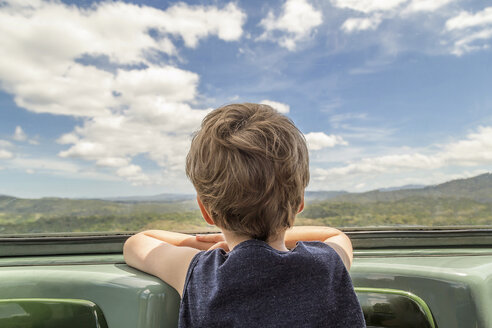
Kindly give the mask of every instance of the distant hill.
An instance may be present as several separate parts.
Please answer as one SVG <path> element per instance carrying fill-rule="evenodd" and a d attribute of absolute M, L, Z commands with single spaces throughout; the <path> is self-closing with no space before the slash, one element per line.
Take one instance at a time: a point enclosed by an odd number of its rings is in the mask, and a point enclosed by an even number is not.
<path fill-rule="evenodd" d="M 201 217 L 195 201 L 172 201 L 154 202 L 150 201 L 134 202 L 121 202 L 105 200 L 53 198 L 27 199 L 5 196 L 0 196 L 0 234 L 9 234 L 51 232 L 134 231 L 152 228 L 183 231 L 190 230 L 205 230 L 209 229 Z"/>
<path fill-rule="evenodd" d="M 393 187 L 383 188 L 377 189 L 380 191 L 394 191 L 399 190 L 418 189 L 422 189 L 426 187 L 426 185 L 422 185 L 410 184 L 411 185 L 406 185 L 397 187 Z"/>
<path fill-rule="evenodd" d="M 0 224 L 5 220 L 18 222 L 23 221 L 31 221 L 41 217 L 85 217 L 95 215 L 131 215 L 137 213 L 165 213 L 195 210 L 199 207 L 189 201 L 163 202 L 142 202 L 136 203 L 116 202 L 104 200 L 87 199 L 50 198 L 32 199 L 28 199 L 0 196 Z"/>
<path fill-rule="evenodd" d="M 358 193 L 350 193 L 343 191 L 309 191 L 305 193 L 306 207 L 296 220 L 296 224 L 307 225 L 325 225 L 342 227 L 379 226 L 479 226 L 492 226 L 492 174 L 488 173 L 471 178 L 455 180 L 433 186 L 408 186 Z M 47 232 L 136 231 L 146 229 L 162 229 L 180 231 L 204 231 L 216 229 L 206 225 L 198 209 L 194 195 L 178 194 L 162 194 L 153 196 L 118 197 L 104 199 L 79 199 L 57 198 L 26 199 L 0 195 L 0 234 L 10 234 Z"/>
<path fill-rule="evenodd" d="M 319 201 L 331 199 L 341 195 L 349 194 L 345 191 L 306 191 L 305 194 L 305 202 L 307 203 L 315 201 Z"/>
<path fill-rule="evenodd" d="M 346 193 L 327 200 L 313 202 L 307 205 L 305 209 L 296 220 L 297 224 L 313 224 L 346 227 L 375 226 L 379 227 L 384 226 L 492 226 L 492 174 L 488 173 L 471 178 L 455 180 L 433 186 L 421 187 L 413 189 L 387 190 L 377 190 L 361 193 Z"/>
<path fill-rule="evenodd" d="M 488 203 L 492 202 L 492 173 L 486 173 L 478 176 L 466 179 L 460 179 L 447 182 L 430 188 L 441 195 L 462 198 L 470 198 L 480 202 L 484 202 Z"/>
<path fill-rule="evenodd" d="M 101 198 L 101 200 L 116 202 L 131 202 L 129 203 L 138 202 L 180 202 L 184 201 L 195 200 L 196 195 L 188 194 L 180 194 L 165 193 L 161 194 L 148 196 L 137 196 L 121 197 Z"/>
<path fill-rule="evenodd" d="M 332 199 L 336 201 L 355 202 L 381 202 L 396 201 L 411 197 L 420 197 L 437 198 L 448 197 L 461 199 L 462 198 L 471 200 L 482 203 L 492 203 L 492 174 L 487 173 L 471 178 L 454 180 L 437 185 L 413 189 L 406 189 L 385 191 L 383 190 L 377 190 L 361 193 L 350 193 L 338 196 Z"/>

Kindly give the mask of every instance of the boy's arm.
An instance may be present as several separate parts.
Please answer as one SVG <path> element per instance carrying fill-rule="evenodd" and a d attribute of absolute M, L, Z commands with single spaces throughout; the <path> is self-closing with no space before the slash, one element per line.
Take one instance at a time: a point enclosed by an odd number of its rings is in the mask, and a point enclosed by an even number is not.
<path fill-rule="evenodd" d="M 125 242 L 123 250 L 124 258 L 127 264 L 140 270 L 156 276 L 167 283 L 175 289 L 182 295 L 187 271 L 192 258 L 201 250 L 205 250 L 211 247 L 213 243 L 197 241 L 195 237 L 190 235 L 158 230 L 149 230 L 134 235 Z"/>
<path fill-rule="evenodd" d="M 329 245 L 339 254 L 347 269 L 351 268 L 353 257 L 353 253 L 352 244 L 349 238 L 340 230 L 334 228 L 319 226 L 296 226 L 286 231 L 285 236 L 285 241 L 286 247 L 290 249 L 295 247 L 297 241 L 321 241 Z"/>

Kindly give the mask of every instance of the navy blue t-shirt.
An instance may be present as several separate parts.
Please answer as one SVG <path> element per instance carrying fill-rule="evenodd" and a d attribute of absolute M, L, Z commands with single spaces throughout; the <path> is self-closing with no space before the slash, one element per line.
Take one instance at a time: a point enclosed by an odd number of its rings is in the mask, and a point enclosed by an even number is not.
<path fill-rule="evenodd" d="M 350 277 L 340 257 L 331 247 L 321 242 L 299 242 L 293 250 L 286 252 L 278 251 L 261 240 L 248 240 L 241 243 L 228 253 L 220 249 L 198 253 L 190 263 L 183 292 L 179 316 L 179 327 L 328 327 L 353 328 L 366 327 L 360 305 L 356 297 Z"/>

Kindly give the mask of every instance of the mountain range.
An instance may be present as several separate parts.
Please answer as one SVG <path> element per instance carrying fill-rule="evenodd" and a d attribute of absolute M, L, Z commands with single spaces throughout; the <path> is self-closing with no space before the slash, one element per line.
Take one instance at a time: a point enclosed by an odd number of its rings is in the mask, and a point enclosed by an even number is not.
<path fill-rule="evenodd" d="M 440 197 L 466 198 L 481 202 L 492 202 L 492 173 L 486 173 L 471 178 L 452 180 L 441 184 L 429 186 L 421 185 L 407 185 L 396 187 L 385 188 L 359 193 L 353 193 L 345 191 L 305 191 L 305 199 L 307 203 L 318 201 L 334 200 L 339 201 L 362 202 L 375 202 L 394 201 L 414 196 L 419 196 L 435 198 Z M 50 201 L 65 202 L 69 205 L 74 206 L 78 203 L 82 204 L 106 202 L 123 203 L 176 203 L 194 201 L 197 195 L 192 194 L 185 194 L 163 193 L 158 195 L 140 196 L 112 197 L 88 199 L 75 199 L 56 197 L 48 197 L 37 199 L 24 199 L 6 195 L 0 195 L 0 212 L 3 208 L 1 203 L 5 204 L 5 200 L 9 200 L 9 203 L 16 200 L 29 201 L 41 205 L 43 201 L 46 202 Z"/>
<path fill-rule="evenodd" d="M 432 186 L 408 186 L 370 191 L 361 193 L 351 193 L 344 191 L 307 191 L 305 195 L 306 207 L 296 219 L 296 224 L 309 225 L 324 225 L 341 227 L 398 226 L 492 226 L 492 174 L 487 173 L 471 178 L 454 180 Z M 201 217 L 194 195 L 178 194 L 161 194 L 152 196 L 118 197 L 102 199 L 73 199 L 52 197 L 36 199 L 25 199 L 0 195 L 0 234 L 39 233 L 51 232 L 134 231 L 145 229 L 161 229 L 179 231 L 203 231 L 214 229 L 206 225 Z"/>
<path fill-rule="evenodd" d="M 427 186 L 415 188 L 402 188 L 395 190 L 393 189 L 388 191 L 384 190 L 375 190 L 362 193 L 348 193 L 339 195 L 331 199 L 338 201 L 356 202 L 360 203 L 369 202 L 379 202 L 396 201 L 411 197 L 444 198 L 442 197 L 461 198 L 469 199 L 483 203 L 492 203 L 492 173 L 486 173 L 470 178 L 453 180 L 440 184 L 432 186 Z"/>

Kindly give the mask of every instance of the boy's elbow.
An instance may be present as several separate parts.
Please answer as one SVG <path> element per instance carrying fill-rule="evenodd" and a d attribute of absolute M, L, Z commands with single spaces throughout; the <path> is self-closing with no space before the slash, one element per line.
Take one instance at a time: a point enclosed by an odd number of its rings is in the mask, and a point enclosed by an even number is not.
<path fill-rule="evenodd" d="M 125 242 L 123 246 L 123 254 L 125 262 L 129 265 L 128 260 L 130 256 L 131 251 L 134 237 L 136 235 L 129 237 Z"/>
<path fill-rule="evenodd" d="M 142 237 L 143 236 L 147 236 L 148 233 L 153 231 L 152 230 L 149 230 L 145 231 L 139 232 L 129 237 L 125 242 L 123 246 L 123 255 L 124 255 L 129 253 L 137 247 L 138 242 Z"/>
<path fill-rule="evenodd" d="M 123 254 L 125 262 L 129 265 L 133 267 L 137 267 L 137 255 L 138 241 L 143 233 L 137 233 L 126 240 L 123 246 Z"/>
<path fill-rule="evenodd" d="M 325 240 L 325 242 L 334 248 L 338 253 L 347 269 L 349 270 L 353 262 L 353 250 L 352 243 L 349 237 L 344 233 L 341 230 L 340 233 Z"/>
<path fill-rule="evenodd" d="M 351 267 L 353 263 L 353 246 L 351 241 L 349 237 L 344 233 L 343 234 L 343 235 L 346 240 L 346 245 L 348 245 L 344 248 L 347 254 L 348 260 L 346 264 L 347 269 L 348 271 Z"/>

